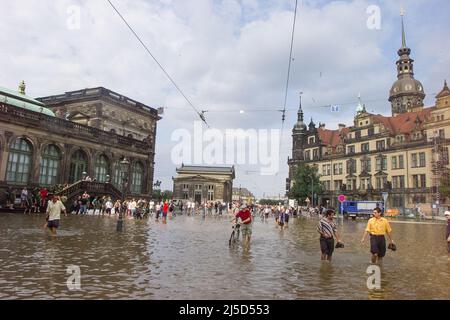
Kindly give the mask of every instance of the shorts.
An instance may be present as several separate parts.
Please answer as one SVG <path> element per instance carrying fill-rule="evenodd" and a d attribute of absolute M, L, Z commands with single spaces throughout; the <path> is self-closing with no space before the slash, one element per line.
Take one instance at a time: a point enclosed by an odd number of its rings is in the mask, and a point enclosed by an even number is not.
<path fill-rule="evenodd" d="M 60 220 L 51 220 L 53 221 L 48 221 L 47 226 L 49 228 L 58 228 L 59 226 L 59 224 Z"/>
<path fill-rule="evenodd" d="M 286 215 L 285 218 L 285 223 L 288 223 L 289 221 L 289 215 Z"/>
<path fill-rule="evenodd" d="M 241 230 L 242 236 L 244 237 L 248 235 L 249 236 L 253 235 L 252 234 L 252 224 L 250 223 L 246 224 L 241 224 L 240 228 Z"/>
<path fill-rule="evenodd" d="M 111 213 L 111 208 L 106 208 L 106 213 L 109 214 Z"/>
<path fill-rule="evenodd" d="M 328 238 L 320 237 L 320 245 L 322 254 L 325 254 L 329 256 L 332 256 L 333 253 L 335 248 L 334 243 L 334 238 Z"/>
<path fill-rule="evenodd" d="M 370 235 L 370 241 L 371 253 L 373 254 L 377 254 L 379 258 L 380 257 L 384 257 L 386 253 L 386 243 L 385 236 L 383 235 Z"/>

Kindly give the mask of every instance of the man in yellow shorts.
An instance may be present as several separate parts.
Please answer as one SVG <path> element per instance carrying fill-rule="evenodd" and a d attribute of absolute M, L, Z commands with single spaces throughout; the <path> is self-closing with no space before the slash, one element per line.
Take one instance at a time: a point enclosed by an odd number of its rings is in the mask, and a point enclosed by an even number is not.
<path fill-rule="evenodd" d="M 364 244 L 368 234 L 370 234 L 370 244 L 372 256 L 372 263 L 381 263 L 382 259 L 386 253 L 386 244 L 385 235 L 387 234 L 390 240 L 391 245 L 394 245 L 394 243 L 391 236 L 392 230 L 389 223 L 387 219 L 381 217 L 381 209 L 377 207 L 373 212 L 374 217 L 369 220 L 361 242 Z"/>

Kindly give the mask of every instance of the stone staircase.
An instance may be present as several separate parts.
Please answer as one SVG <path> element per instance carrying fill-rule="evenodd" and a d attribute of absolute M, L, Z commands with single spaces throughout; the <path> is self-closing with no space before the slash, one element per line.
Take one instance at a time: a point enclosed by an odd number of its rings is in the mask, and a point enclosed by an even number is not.
<path fill-rule="evenodd" d="M 114 200 L 118 199 L 122 199 L 122 192 L 110 183 L 105 183 L 86 181 L 79 181 L 71 185 L 56 193 L 58 196 L 67 198 L 66 204 L 74 201 L 77 197 L 82 195 L 86 191 L 89 195 L 94 196 L 110 196 Z"/>

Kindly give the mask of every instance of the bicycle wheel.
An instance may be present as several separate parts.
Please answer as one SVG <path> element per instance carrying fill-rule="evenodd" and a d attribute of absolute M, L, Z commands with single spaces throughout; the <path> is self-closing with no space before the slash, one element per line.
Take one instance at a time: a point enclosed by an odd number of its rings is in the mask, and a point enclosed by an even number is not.
<path fill-rule="evenodd" d="M 229 240 L 229 246 L 231 246 L 231 244 L 235 242 L 235 230 L 233 229 L 232 233 Z"/>

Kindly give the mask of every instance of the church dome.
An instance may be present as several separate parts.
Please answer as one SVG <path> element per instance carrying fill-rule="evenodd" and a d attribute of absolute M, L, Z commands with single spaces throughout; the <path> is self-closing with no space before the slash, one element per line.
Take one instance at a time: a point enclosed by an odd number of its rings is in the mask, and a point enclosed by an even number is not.
<path fill-rule="evenodd" d="M 411 77 L 404 77 L 406 78 L 401 78 L 396 81 L 393 85 L 390 91 L 390 101 L 391 101 L 393 97 L 404 94 L 409 95 L 413 94 L 422 95 L 425 97 L 423 86 L 421 82 Z"/>
<path fill-rule="evenodd" d="M 300 121 L 296 123 L 294 127 L 294 130 L 298 130 L 305 131 L 307 130 L 307 125 L 302 121 Z"/>

